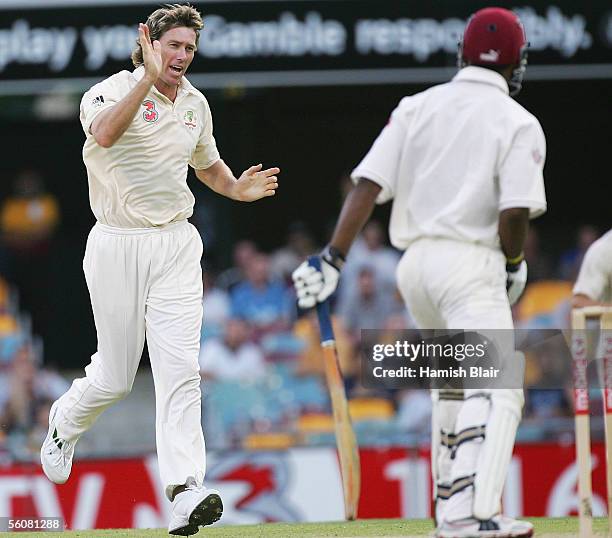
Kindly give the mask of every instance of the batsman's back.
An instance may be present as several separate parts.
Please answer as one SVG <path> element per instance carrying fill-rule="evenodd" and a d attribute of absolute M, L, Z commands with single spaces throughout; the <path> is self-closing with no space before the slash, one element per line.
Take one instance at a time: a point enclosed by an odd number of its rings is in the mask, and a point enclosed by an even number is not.
<path fill-rule="evenodd" d="M 506 83 L 502 76 L 491 70 L 475 67 L 462 69 L 452 81 L 403 99 L 393 113 L 389 122 L 376 143 L 384 145 L 389 162 L 396 162 L 395 167 L 388 170 L 388 188 L 384 189 L 380 199 L 395 197 L 391 220 L 391 240 L 396 247 L 403 249 L 421 236 L 442 237 L 497 246 L 497 222 L 499 211 L 521 201 L 537 182 L 532 181 L 535 174 L 541 174 L 545 150 L 544 135 L 537 119 L 509 96 Z M 382 157 L 382 151 L 374 152 L 376 144 L 371 151 L 373 159 Z M 368 169 L 368 156 L 360 166 Z"/>

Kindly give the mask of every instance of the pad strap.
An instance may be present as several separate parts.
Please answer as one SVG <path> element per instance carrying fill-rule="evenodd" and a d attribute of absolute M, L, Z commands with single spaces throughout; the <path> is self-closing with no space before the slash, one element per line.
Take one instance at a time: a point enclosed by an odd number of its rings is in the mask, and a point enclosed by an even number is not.
<path fill-rule="evenodd" d="M 485 439 L 486 425 L 481 425 L 468 428 L 463 430 L 457 434 L 441 431 L 440 443 L 450 449 L 456 450 L 463 443 L 480 438 Z"/>
<path fill-rule="evenodd" d="M 471 475 L 457 478 L 451 485 L 445 484 L 437 484 L 437 498 L 441 500 L 447 500 L 454 495 L 473 485 L 474 483 L 475 475 L 473 474 Z"/>

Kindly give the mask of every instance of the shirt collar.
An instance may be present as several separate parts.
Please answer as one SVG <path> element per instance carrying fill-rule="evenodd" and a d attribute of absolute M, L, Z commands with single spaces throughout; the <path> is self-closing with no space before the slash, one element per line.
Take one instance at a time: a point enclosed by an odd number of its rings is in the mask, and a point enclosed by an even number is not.
<path fill-rule="evenodd" d="M 191 83 L 183 76 L 179 85 L 177 96 L 183 93 L 195 93 L 195 89 Z M 133 75 L 136 81 L 140 81 L 144 77 L 145 71 L 144 65 L 142 65 L 133 70 Z M 158 93 L 161 93 L 156 89 L 154 85 L 152 88 Z"/>
<path fill-rule="evenodd" d="M 453 78 L 453 82 L 458 82 L 467 81 L 488 84 L 496 87 L 506 94 L 509 94 L 509 88 L 506 79 L 499 73 L 493 70 L 476 66 L 466 66 L 459 71 Z"/>

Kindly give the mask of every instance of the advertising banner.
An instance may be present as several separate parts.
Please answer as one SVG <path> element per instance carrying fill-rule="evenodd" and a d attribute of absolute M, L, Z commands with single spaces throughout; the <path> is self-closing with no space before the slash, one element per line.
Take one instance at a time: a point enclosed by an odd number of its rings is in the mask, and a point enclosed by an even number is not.
<path fill-rule="evenodd" d="M 191 81 L 202 87 L 307 85 L 445 81 L 455 71 L 457 45 L 468 16 L 482 5 L 478 2 L 446 0 L 434 3 L 409 3 L 392 0 L 307 0 L 291 2 L 269 1 L 193 2 L 204 15 L 205 25 L 191 70 Z M 33 2 L 17 7 L 10 2 L 0 13 L 0 93 L 28 93 L 60 88 L 80 90 L 117 71 L 131 68 L 130 55 L 135 43 L 137 24 L 158 6 L 154 3 L 108 5 L 92 1 L 80 3 Z M 523 21 L 530 44 L 530 78 L 608 78 L 612 76 L 612 9 L 604 2 L 592 2 L 587 5 L 573 2 L 532 1 L 524 4 L 500 3 L 517 11 Z"/>
<path fill-rule="evenodd" d="M 0 517 L 62 517 L 68 529 L 111 528 L 158 528 L 167 525 L 170 507 L 158 478 L 156 458 L 152 456 L 134 459 L 101 461 L 77 461 L 69 481 L 60 487 L 50 483 L 37 466 L 16 465 L 0 469 Z M 242 452 L 210 454 L 206 484 L 221 491 L 225 509 L 221 524 L 253 524 L 267 522 L 330 521 L 343 519 L 343 502 L 336 450 L 329 448 L 300 448 L 281 452 Z M 574 445 L 530 444 L 516 447 L 503 497 L 504 511 L 511 516 L 567 516 L 577 514 L 577 471 Z M 431 516 L 429 452 L 423 449 L 392 448 L 376 449 L 361 449 L 362 487 L 358 517 L 363 518 L 425 518 Z M 593 446 L 593 510 L 595 515 L 606 514 L 604 445 L 596 442 Z"/>

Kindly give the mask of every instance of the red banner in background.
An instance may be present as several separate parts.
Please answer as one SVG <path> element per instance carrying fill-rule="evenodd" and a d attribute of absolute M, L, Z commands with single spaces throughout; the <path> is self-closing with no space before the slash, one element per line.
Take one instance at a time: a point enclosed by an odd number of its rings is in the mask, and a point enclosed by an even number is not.
<path fill-rule="evenodd" d="M 155 528 L 167 525 L 170 507 L 158 478 L 156 457 L 134 459 L 76 462 L 70 480 L 61 487 L 50 483 L 37 466 L 17 465 L 0 469 L 0 517 L 63 517 L 69 529 L 108 528 Z M 221 523 L 232 524 L 278 521 L 312 521 L 341 520 L 343 516 L 341 485 L 336 454 L 332 448 L 302 448 L 279 452 L 239 452 L 210 454 L 206 483 L 221 490 L 226 509 Z M 534 444 L 517 446 L 510 468 L 503 499 L 506 513 L 515 516 L 565 516 L 577 513 L 577 470 L 573 445 Z M 359 518 L 428 518 L 431 514 L 429 451 L 401 448 L 361 449 L 362 475 L 362 490 L 359 509 Z M 603 443 L 593 445 L 593 508 L 595 515 L 604 515 L 606 510 L 605 455 Z"/>
<path fill-rule="evenodd" d="M 514 461 L 520 464 L 517 476 L 521 477 L 522 483 L 515 496 L 522 492 L 522 510 L 526 516 L 564 516 L 577 514 L 578 496 L 577 490 L 578 468 L 575 462 L 575 448 L 573 444 L 562 446 L 555 444 L 536 444 L 519 446 L 515 450 Z M 594 443 L 592 449 L 593 514 L 597 516 L 605 515 L 607 511 L 605 473 L 606 462 L 604 443 Z"/>

